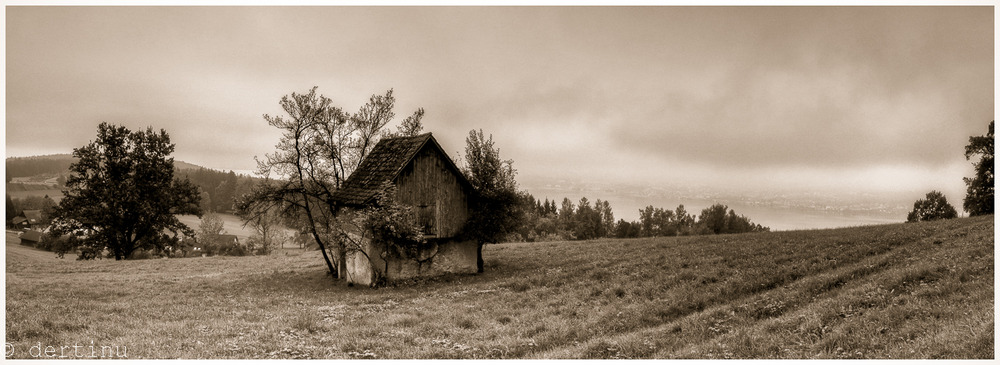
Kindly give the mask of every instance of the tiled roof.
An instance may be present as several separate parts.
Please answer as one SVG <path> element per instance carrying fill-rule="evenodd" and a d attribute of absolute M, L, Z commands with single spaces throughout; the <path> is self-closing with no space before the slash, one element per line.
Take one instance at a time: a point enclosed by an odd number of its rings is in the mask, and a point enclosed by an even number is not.
<path fill-rule="evenodd" d="M 335 200 L 346 205 L 362 205 L 366 203 L 377 194 L 382 184 L 387 181 L 393 181 L 422 148 L 429 142 L 441 151 L 447 161 L 454 169 L 456 174 L 460 175 L 460 180 L 465 181 L 464 177 L 447 155 L 440 147 L 429 132 L 418 136 L 408 137 L 385 138 L 379 142 L 334 195 Z"/>
<path fill-rule="evenodd" d="M 386 181 L 392 181 L 427 141 L 431 139 L 431 134 L 427 133 L 418 136 L 408 137 L 387 138 L 380 140 L 368 155 L 334 195 L 336 201 L 349 205 L 361 205 L 365 203 L 377 193 L 382 183 Z"/>

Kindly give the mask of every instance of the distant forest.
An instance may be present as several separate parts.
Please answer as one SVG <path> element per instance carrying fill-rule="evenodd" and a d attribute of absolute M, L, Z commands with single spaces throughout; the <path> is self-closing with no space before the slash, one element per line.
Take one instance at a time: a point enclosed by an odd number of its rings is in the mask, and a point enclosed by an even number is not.
<path fill-rule="evenodd" d="M 186 177 L 200 189 L 202 210 L 223 213 L 233 213 L 235 199 L 240 196 L 249 192 L 255 181 L 261 179 L 233 173 L 233 171 L 225 172 L 199 167 L 195 169 L 178 169 L 176 177 Z"/>
<path fill-rule="evenodd" d="M 40 175 L 68 175 L 69 167 L 76 159 L 66 153 L 59 155 L 38 156 L 30 157 L 15 157 L 6 159 L 6 182 L 9 183 L 13 178 L 22 177 L 30 177 Z"/>
<path fill-rule="evenodd" d="M 522 192 L 519 204 L 521 212 L 524 216 L 523 225 L 507 240 L 532 242 L 539 241 L 582 240 L 610 237 L 626 238 L 757 232 L 768 232 L 769 228 L 754 223 L 748 218 L 721 204 L 716 204 L 702 210 L 701 214 L 696 216 L 688 213 L 683 205 L 671 210 L 649 206 L 639 211 L 640 217 L 638 222 L 621 220 L 615 221 L 610 202 L 599 199 L 592 203 L 584 196 L 576 205 L 566 197 L 558 205 L 555 200 L 539 200 L 527 192 Z"/>

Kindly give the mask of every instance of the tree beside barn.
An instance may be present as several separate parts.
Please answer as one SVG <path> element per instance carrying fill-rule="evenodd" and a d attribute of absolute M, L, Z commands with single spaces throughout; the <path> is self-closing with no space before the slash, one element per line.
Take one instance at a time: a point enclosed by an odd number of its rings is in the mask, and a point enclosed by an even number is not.
<path fill-rule="evenodd" d="M 391 89 L 381 95 L 375 94 L 355 113 L 347 113 L 342 108 L 334 106 L 331 99 L 317 93 L 315 87 L 305 94 L 294 93 L 281 99 L 280 104 L 286 115 L 264 116 L 268 123 L 283 133 L 275 152 L 258 159 L 258 175 L 264 178 L 237 201 L 236 212 L 247 222 L 263 215 L 277 212 L 309 237 L 319 248 L 329 273 L 334 278 L 340 278 L 345 270 L 345 247 L 339 244 L 342 231 L 338 223 L 344 219 L 338 213 L 342 207 L 332 196 L 343 187 L 347 179 L 361 164 L 381 139 L 393 135 L 385 129 L 395 117 L 394 108 L 395 98 Z M 397 136 L 417 133 L 422 127 L 423 109 L 419 109 L 402 121 Z"/>
<path fill-rule="evenodd" d="M 474 193 L 470 206 L 471 211 L 469 222 L 466 228 L 466 234 L 477 242 L 477 272 L 484 272 L 484 261 L 482 257 L 482 248 L 484 244 L 501 242 L 522 224 L 525 214 L 524 210 L 519 208 L 519 195 L 515 178 L 516 173 L 512 160 L 501 160 L 499 148 L 494 147 L 492 136 L 485 137 L 482 130 L 472 130 L 466 140 L 466 164 L 464 172 L 471 184 Z"/>

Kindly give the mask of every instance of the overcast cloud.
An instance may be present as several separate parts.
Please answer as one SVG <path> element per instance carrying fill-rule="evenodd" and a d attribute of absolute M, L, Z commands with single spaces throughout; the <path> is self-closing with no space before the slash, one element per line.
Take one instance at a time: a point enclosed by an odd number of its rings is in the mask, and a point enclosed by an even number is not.
<path fill-rule="evenodd" d="M 177 146 L 176 159 L 224 170 L 253 170 L 255 157 L 272 151 L 279 135 L 260 115 L 281 113 L 277 102 L 283 95 L 316 87 L 345 109 L 355 110 L 371 95 L 394 87 L 399 119 L 421 106 L 426 108 L 425 125 L 451 153 L 462 151 L 468 130 L 480 128 L 493 135 L 505 158 L 513 158 L 521 179 L 534 182 L 581 177 L 610 182 L 678 183 L 709 182 L 732 186 L 880 191 L 896 189 L 941 190 L 959 202 L 963 176 L 972 174 L 962 150 L 970 135 L 984 134 L 994 114 L 993 8 L 987 7 L 807 7 L 499 8 L 181 7 L 8 7 L 6 32 L 6 155 L 67 153 L 91 140 L 100 121 L 167 129 Z"/>

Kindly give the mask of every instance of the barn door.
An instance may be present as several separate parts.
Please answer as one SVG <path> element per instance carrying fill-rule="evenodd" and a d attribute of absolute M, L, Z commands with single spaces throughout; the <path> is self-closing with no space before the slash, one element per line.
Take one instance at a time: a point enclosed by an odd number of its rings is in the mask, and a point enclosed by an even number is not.
<path fill-rule="evenodd" d="M 418 205 L 417 217 L 418 223 L 423 229 L 424 234 L 430 236 L 435 236 L 438 234 L 436 222 L 436 204 L 430 204 Z"/>

